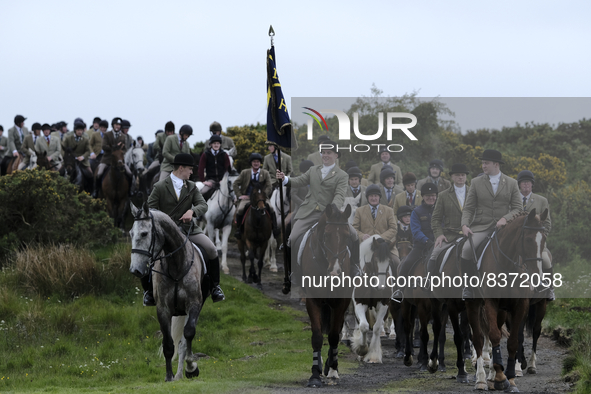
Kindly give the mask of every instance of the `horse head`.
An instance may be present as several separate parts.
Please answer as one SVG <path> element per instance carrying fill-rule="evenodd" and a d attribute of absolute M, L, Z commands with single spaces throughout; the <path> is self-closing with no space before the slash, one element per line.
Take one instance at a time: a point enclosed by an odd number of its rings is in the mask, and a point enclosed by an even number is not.
<path fill-rule="evenodd" d="M 64 161 L 63 159 L 64 164 L 63 168 L 65 169 L 65 175 L 66 177 L 71 176 L 75 173 L 76 165 L 76 159 L 74 154 L 71 148 L 66 148 L 64 152 Z"/>
<path fill-rule="evenodd" d="M 29 152 L 29 164 L 28 168 L 31 169 L 33 169 L 37 167 L 37 154 L 33 149 L 29 148 L 28 150 Z"/>
<path fill-rule="evenodd" d="M 133 143 L 133 147 L 126 152 L 124 156 L 125 162 L 134 174 L 134 175 L 138 176 L 143 173 L 145 168 L 144 165 L 144 159 L 145 153 L 143 149 L 134 141 Z"/>
<path fill-rule="evenodd" d="M 385 240 L 378 235 L 374 235 L 361 243 L 360 247 L 360 251 L 363 261 L 363 271 L 369 276 L 377 276 L 381 284 L 385 285 L 387 276 L 389 275 L 388 268 L 391 267 L 392 262 L 390 256 L 390 252 L 392 247 L 391 243 Z M 396 272 L 397 267 L 392 267 L 392 273 Z"/>
<path fill-rule="evenodd" d="M 134 275 L 140 278 L 146 276 L 149 272 L 149 266 L 155 257 L 154 253 L 161 250 L 163 245 L 164 240 L 158 237 L 155 220 L 159 213 L 150 211 L 146 202 L 142 208 L 138 208 L 132 203 L 130 203 L 132 214 L 134 218 L 134 223 L 129 233 L 131 238 L 132 248 L 130 268 L 130 272 Z"/>
<path fill-rule="evenodd" d="M 50 169 L 50 163 L 47 157 L 47 153 L 46 151 L 42 151 L 44 152 L 37 153 L 37 166 L 41 168 L 44 168 L 48 170 Z"/>
<path fill-rule="evenodd" d="M 114 149 L 112 152 L 112 157 L 111 166 L 115 168 L 119 171 L 121 172 L 125 172 L 125 165 L 124 156 L 125 152 L 121 149 Z"/>
<path fill-rule="evenodd" d="M 342 272 L 349 273 L 350 269 L 350 260 L 348 244 L 350 239 L 350 235 L 348 219 L 351 212 L 351 206 L 348 204 L 342 213 L 334 204 L 329 204 L 318 222 L 319 240 L 321 249 L 328 264 L 326 273 L 331 276 L 339 276 Z"/>

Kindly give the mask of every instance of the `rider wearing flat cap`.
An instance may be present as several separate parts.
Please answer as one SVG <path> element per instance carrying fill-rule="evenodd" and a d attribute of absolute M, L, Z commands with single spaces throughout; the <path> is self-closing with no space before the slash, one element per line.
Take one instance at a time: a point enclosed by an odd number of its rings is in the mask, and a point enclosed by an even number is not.
<path fill-rule="evenodd" d="M 504 163 L 501 152 L 489 149 L 484 151 L 481 158 L 484 175 L 473 179 L 463 208 L 461 221 L 463 234 L 467 237 L 471 235 L 475 251 L 479 246 L 495 228 L 501 228 L 523 209 L 522 202 L 517 181 L 500 172 L 500 165 Z M 462 250 L 461 259 L 461 265 L 462 275 L 477 276 L 477 269 L 473 251 L 470 242 L 466 242 Z M 474 296 L 468 279 L 468 286 L 464 288 L 462 298 L 471 300 Z"/>
<path fill-rule="evenodd" d="M 211 295 L 214 303 L 225 299 L 223 292 L 219 285 L 220 278 L 219 261 L 216 247 L 196 223 L 195 218 L 202 216 L 208 209 L 207 204 L 195 184 L 189 179 L 193 171 L 194 161 L 192 155 L 186 153 L 176 154 L 172 163 L 173 171 L 168 177 L 156 183 L 153 190 L 148 199 L 149 208 L 160 210 L 170 216 L 172 220 L 179 224 L 184 234 L 189 233 L 189 240 L 203 249 L 206 254 L 207 272 L 212 282 Z M 149 306 L 155 305 L 151 284 L 148 277 L 141 281 L 145 291 L 144 296 L 144 305 Z"/>

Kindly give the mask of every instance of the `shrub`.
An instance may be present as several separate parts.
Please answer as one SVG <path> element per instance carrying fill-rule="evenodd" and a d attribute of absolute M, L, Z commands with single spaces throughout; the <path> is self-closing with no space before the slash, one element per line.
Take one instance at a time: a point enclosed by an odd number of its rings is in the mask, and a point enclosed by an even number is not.
<path fill-rule="evenodd" d="M 107 214 L 104 201 L 92 199 L 86 192 L 78 193 L 77 188 L 55 172 L 43 170 L 27 170 L 18 172 L 0 178 L 0 249 L 0 257 L 5 257 L 11 252 L 28 244 L 68 243 L 91 246 L 112 242 L 117 234 L 112 221 Z"/>

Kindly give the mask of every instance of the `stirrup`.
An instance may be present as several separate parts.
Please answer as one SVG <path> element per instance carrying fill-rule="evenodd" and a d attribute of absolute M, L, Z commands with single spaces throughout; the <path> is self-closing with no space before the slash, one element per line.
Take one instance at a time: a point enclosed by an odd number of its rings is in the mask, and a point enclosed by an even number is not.
<path fill-rule="evenodd" d="M 390 299 L 398 303 L 401 303 L 403 299 L 403 292 L 399 289 L 397 289 L 392 295 Z"/>
<path fill-rule="evenodd" d="M 469 300 L 473 299 L 474 297 L 471 287 L 464 287 L 463 291 L 462 292 L 462 300 L 464 301 L 468 299 Z"/>
<path fill-rule="evenodd" d="M 147 290 L 144 292 L 143 303 L 144 306 L 156 306 L 155 300 L 154 300 L 152 292 L 148 290 Z"/>
<path fill-rule="evenodd" d="M 211 296 L 212 300 L 215 304 L 217 302 L 224 301 L 225 300 L 225 296 L 220 286 L 218 285 L 216 286 L 214 286 L 211 291 Z"/>

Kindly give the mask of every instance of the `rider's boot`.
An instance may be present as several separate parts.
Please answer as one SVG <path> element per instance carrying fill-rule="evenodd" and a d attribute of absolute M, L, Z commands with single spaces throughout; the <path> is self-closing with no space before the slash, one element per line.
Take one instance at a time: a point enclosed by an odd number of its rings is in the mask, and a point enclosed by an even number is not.
<path fill-rule="evenodd" d="M 153 288 L 151 280 L 151 271 L 150 269 L 150 273 L 140 279 L 141 281 L 142 287 L 144 291 L 143 301 L 143 305 L 146 306 L 154 306 L 156 305 L 155 300 L 153 294 Z"/>
<path fill-rule="evenodd" d="M 428 291 L 432 290 L 431 289 L 431 278 L 438 275 L 437 263 L 437 259 L 430 259 L 427 266 L 428 277 L 426 279 L 424 283 L 423 290 Z"/>
<path fill-rule="evenodd" d="M 219 256 L 214 259 L 208 259 L 209 264 L 208 265 L 208 273 L 210 278 L 211 284 L 211 296 L 214 303 L 225 300 L 224 294 L 219 284 L 220 282 L 220 267 Z"/>
<path fill-rule="evenodd" d="M 102 184 L 100 181 L 99 177 L 97 175 L 94 180 L 94 186 L 92 194 L 93 199 L 94 198 L 98 198 L 100 190 L 101 190 Z"/>
<path fill-rule="evenodd" d="M 467 283 L 462 292 L 462 300 L 473 299 L 474 295 L 472 288 L 470 284 L 470 280 L 472 276 L 477 276 L 478 274 L 476 268 L 476 264 L 473 260 L 461 258 L 461 264 L 462 276 L 467 275 L 468 279 Z"/>
<path fill-rule="evenodd" d="M 550 278 L 550 281 L 549 286 L 544 286 L 543 284 L 539 285 L 542 286 L 546 291 L 547 289 L 547 294 L 546 299 L 549 301 L 553 301 L 556 299 L 554 291 L 553 280 L 554 275 L 553 274 L 553 268 L 551 267 L 547 269 L 542 269 L 544 275 L 545 274 L 549 274 Z M 546 285 L 547 283 L 548 285 L 548 281 L 544 281 Z M 547 276 L 549 275 L 545 275 L 543 276 Z"/>

